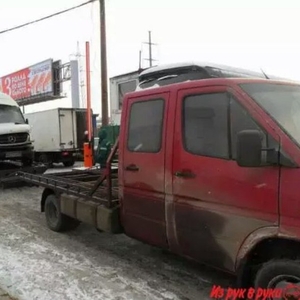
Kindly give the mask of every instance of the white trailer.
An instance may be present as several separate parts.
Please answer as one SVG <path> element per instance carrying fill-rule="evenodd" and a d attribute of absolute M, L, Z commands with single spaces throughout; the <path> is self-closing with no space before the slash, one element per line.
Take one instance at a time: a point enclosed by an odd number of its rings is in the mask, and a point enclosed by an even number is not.
<path fill-rule="evenodd" d="M 35 160 L 47 164 L 58 163 L 62 163 L 66 166 L 72 166 L 75 161 L 75 157 L 82 152 L 83 147 L 84 133 L 86 129 L 86 109 L 60 108 L 53 109 L 39 112 L 25 114 L 25 118 L 28 119 L 28 122 L 31 127 L 31 136 L 33 140 L 34 148 L 34 154 Z"/>

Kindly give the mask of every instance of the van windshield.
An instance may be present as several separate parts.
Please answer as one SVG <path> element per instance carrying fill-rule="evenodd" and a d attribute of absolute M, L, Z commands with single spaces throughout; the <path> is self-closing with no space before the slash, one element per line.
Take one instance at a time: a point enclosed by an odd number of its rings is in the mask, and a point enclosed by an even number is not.
<path fill-rule="evenodd" d="M 25 121 L 23 116 L 21 112 L 19 107 L 15 106 L 1 105 L 0 103 L 0 123 L 8 123 L 25 124 Z"/>
<path fill-rule="evenodd" d="M 268 113 L 289 136 L 300 146 L 300 85 L 295 85 L 272 83 L 244 83 L 239 86 L 254 100 Z"/>

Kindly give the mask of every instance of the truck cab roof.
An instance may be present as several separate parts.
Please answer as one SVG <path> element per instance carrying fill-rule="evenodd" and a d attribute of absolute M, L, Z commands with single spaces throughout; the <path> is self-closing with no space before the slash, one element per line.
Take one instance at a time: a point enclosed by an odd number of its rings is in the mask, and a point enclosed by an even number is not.
<path fill-rule="evenodd" d="M 181 82 L 199 80 L 207 79 L 212 78 L 245 78 L 268 79 L 273 79 L 282 80 L 284 79 L 272 76 L 266 76 L 262 71 L 261 73 L 249 70 L 227 66 L 218 64 L 201 62 L 187 62 L 183 63 L 180 63 L 163 65 L 154 67 L 147 69 L 140 73 L 139 78 L 139 84 L 136 90 L 140 90 L 162 86 Z"/>
<path fill-rule="evenodd" d="M 17 102 L 8 95 L 4 93 L 0 92 L 0 105 L 14 106 L 18 106 Z"/>

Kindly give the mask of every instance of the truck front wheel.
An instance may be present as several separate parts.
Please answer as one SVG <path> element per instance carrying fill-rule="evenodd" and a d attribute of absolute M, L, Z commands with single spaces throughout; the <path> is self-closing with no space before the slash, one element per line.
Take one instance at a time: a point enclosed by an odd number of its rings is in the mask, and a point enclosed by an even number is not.
<path fill-rule="evenodd" d="M 255 291 L 259 292 L 258 288 L 267 289 L 273 292 L 274 295 L 270 295 L 269 299 L 300 299 L 300 262 L 295 260 L 283 259 L 277 259 L 263 264 L 257 273 L 255 279 Z M 276 290 L 281 293 L 280 297 L 276 294 Z"/>
<path fill-rule="evenodd" d="M 78 227 L 80 223 L 80 221 L 65 215 L 60 212 L 60 208 L 58 199 L 55 195 L 51 194 L 46 198 L 45 205 L 45 213 L 47 226 L 53 231 L 57 232 L 61 232 L 65 231 L 72 230 Z"/>

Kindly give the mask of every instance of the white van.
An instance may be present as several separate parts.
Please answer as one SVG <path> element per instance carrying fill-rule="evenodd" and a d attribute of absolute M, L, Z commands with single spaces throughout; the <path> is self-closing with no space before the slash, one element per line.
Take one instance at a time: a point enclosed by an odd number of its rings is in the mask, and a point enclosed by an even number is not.
<path fill-rule="evenodd" d="M 24 117 L 16 101 L 15 101 L 9 96 L 5 94 L 0 92 L 0 161 L 6 160 L 15 161 L 21 161 L 24 165 L 28 166 L 32 164 L 33 160 L 33 148 L 32 143 L 30 139 L 30 127 Z"/>

